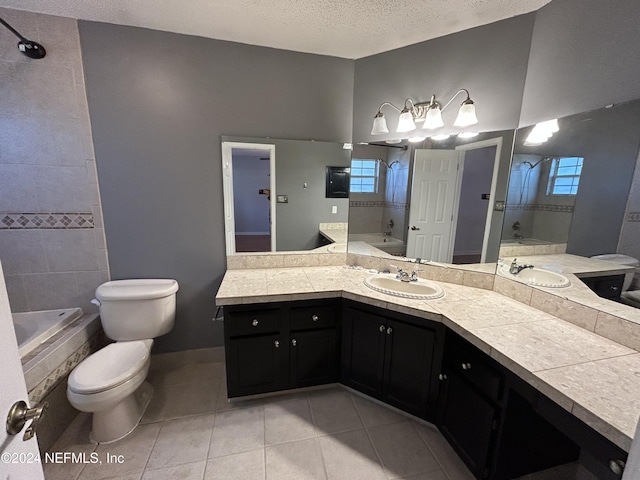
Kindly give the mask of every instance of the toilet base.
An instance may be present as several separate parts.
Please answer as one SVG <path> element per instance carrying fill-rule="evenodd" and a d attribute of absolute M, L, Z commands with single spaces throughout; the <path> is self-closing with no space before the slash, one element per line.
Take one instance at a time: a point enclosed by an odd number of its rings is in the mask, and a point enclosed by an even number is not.
<path fill-rule="evenodd" d="M 110 443 L 117 441 L 125 437 L 133 431 L 139 423 L 153 395 L 153 387 L 146 380 L 135 392 L 124 399 L 115 406 L 107 410 L 93 413 L 92 426 L 92 430 L 90 436 L 90 441 L 97 444 Z"/>

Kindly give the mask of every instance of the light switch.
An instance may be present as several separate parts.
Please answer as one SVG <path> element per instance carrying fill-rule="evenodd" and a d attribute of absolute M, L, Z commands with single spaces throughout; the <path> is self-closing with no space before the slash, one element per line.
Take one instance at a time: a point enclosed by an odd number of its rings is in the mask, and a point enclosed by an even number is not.
<path fill-rule="evenodd" d="M 332 206 L 332 214 L 337 214 L 337 206 Z"/>

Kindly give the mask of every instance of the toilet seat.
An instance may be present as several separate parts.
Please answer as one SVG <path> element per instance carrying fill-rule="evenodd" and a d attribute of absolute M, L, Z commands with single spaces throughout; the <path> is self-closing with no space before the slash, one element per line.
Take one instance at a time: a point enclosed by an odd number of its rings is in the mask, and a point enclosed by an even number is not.
<path fill-rule="evenodd" d="M 134 377 L 149 364 L 150 352 L 149 341 L 139 340 L 141 341 L 133 341 L 112 343 L 86 358 L 71 373 L 68 380 L 68 389 L 78 394 L 90 394 L 103 392 L 123 384 Z"/>

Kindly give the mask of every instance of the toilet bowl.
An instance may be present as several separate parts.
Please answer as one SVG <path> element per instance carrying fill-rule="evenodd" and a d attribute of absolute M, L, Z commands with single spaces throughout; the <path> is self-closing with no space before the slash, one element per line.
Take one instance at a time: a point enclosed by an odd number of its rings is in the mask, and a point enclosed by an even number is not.
<path fill-rule="evenodd" d="M 70 374 L 67 385 L 67 397 L 72 406 L 81 411 L 93 414 L 90 440 L 94 443 L 109 443 L 121 439 L 135 429 L 152 397 L 153 388 L 146 380 L 150 365 L 150 354 L 154 338 L 172 330 L 175 320 L 175 295 L 179 287 L 175 280 L 153 279 L 138 280 L 122 280 L 107 282 L 96 289 L 96 299 L 92 302 L 100 306 L 100 317 L 104 331 L 115 343 L 110 344 L 83 360 Z"/>
<path fill-rule="evenodd" d="M 637 270 L 640 263 L 638 259 L 626 255 L 618 254 L 606 254 L 602 255 L 597 255 L 590 258 L 605 261 L 615 263 L 626 266 L 633 267 L 636 269 L 625 274 L 625 278 L 622 290 L 623 292 L 628 291 L 630 287 L 634 277 L 635 271 Z"/>
<path fill-rule="evenodd" d="M 119 342 L 109 345 L 90 356 L 73 370 L 68 380 L 67 396 L 71 404 L 80 411 L 93 413 L 93 426 L 90 440 L 95 443 L 108 443 L 121 439 L 132 431 L 138 424 L 151 398 L 153 388 L 145 381 L 150 365 L 150 349 L 154 341 L 150 340 Z"/>

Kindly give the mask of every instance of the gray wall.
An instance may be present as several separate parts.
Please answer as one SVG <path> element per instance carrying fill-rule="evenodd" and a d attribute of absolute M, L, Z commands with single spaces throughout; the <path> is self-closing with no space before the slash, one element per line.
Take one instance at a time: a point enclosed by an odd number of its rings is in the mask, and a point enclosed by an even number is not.
<path fill-rule="evenodd" d="M 79 27 L 100 185 L 103 193 L 103 206 L 112 278 L 172 277 L 180 283 L 176 324 L 172 332 L 157 340 L 157 351 L 174 351 L 222 344 L 222 324 L 210 322 L 215 312 L 214 298 L 225 268 L 220 136 L 224 134 L 347 142 L 351 141 L 353 79 L 353 61 L 265 48 L 136 28 L 81 21 Z"/>
<path fill-rule="evenodd" d="M 48 52 L 45 58 L 37 60 L 28 58 L 18 51 L 16 38 L 1 26 L 0 44 L 0 259 L 3 265 L 12 311 L 17 312 L 81 306 L 85 311 L 96 311 L 96 307 L 89 303 L 97 286 L 109 278 L 91 131 L 87 107 L 77 25 L 76 20 L 0 8 L 0 16 L 29 38 L 42 43 Z"/>
<path fill-rule="evenodd" d="M 476 104 L 479 121 L 478 127 L 480 132 L 517 128 L 525 79 L 531 36 L 535 14 L 527 14 L 388 52 L 356 60 L 355 67 L 354 114 L 354 142 L 375 141 L 398 137 L 394 132 L 398 115 L 390 107 L 384 108 L 391 134 L 375 137 L 370 135 L 373 118 L 380 104 L 388 100 L 401 108 L 407 96 L 418 102 L 428 101 L 433 93 L 440 102 L 446 102 L 460 88 L 467 88 Z M 461 96 L 442 114 L 446 125 L 451 125 L 457 113 L 457 106 L 465 99 Z"/>
<path fill-rule="evenodd" d="M 640 4 L 637 0 L 617 0 L 613 2 L 598 0 L 554 0 L 536 12 L 527 74 L 522 104 L 520 126 L 532 125 L 537 122 L 603 107 L 608 104 L 640 98 L 640 58 L 637 54 L 639 32 Z"/>
<path fill-rule="evenodd" d="M 233 178 L 235 230 L 236 234 L 265 235 L 270 235 L 270 226 L 269 215 L 270 205 L 267 195 L 259 194 L 260 189 L 270 189 L 270 161 L 258 158 L 233 155 Z"/>
<path fill-rule="evenodd" d="M 454 247 L 454 255 L 481 254 L 483 245 L 487 208 L 490 200 L 481 200 L 482 193 L 490 193 L 496 152 L 496 147 L 488 147 L 465 152 L 463 174 L 461 186 L 459 209 Z"/>

